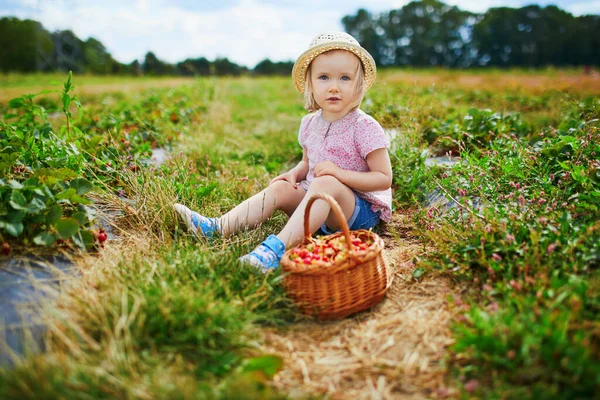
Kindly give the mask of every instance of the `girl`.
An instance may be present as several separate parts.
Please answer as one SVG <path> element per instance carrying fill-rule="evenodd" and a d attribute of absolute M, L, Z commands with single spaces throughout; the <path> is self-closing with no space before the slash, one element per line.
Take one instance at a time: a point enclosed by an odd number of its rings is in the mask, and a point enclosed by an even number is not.
<path fill-rule="evenodd" d="M 373 228 L 381 220 L 388 222 L 391 216 L 391 193 L 392 171 L 387 149 L 389 143 L 381 126 L 371 117 L 358 108 L 365 92 L 375 82 L 376 64 L 370 54 L 351 36 L 343 32 L 326 32 L 315 37 L 308 48 L 296 61 L 292 73 L 296 88 L 304 94 L 305 106 L 310 113 L 301 120 L 298 138 L 303 150 L 303 158 L 295 167 L 271 180 L 267 188 L 243 202 L 220 218 L 207 218 L 180 204 L 174 204 L 175 209 L 189 230 L 204 237 L 220 234 L 226 236 L 232 235 L 243 229 L 253 229 L 271 216 L 275 210 L 283 210 L 290 218 L 282 231 L 276 235 L 271 235 L 254 250 L 239 259 L 244 263 L 250 264 L 265 272 L 272 270 L 278 266 L 286 248 L 294 246 L 303 239 L 303 220 L 306 203 L 313 193 L 321 192 L 331 195 L 340 205 L 352 230 Z M 327 202 L 318 199 L 311 208 L 309 225 L 312 233 L 320 229 L 327 234 L 338 229 L 339 225 Z"/>

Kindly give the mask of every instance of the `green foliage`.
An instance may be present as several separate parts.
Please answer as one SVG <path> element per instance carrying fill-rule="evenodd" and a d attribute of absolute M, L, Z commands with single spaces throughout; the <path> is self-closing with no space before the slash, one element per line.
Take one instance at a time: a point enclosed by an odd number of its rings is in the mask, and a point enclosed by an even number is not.
<path fill-rule="evenodd" d="M 600 382 L 597 378 L 600 369 L 597 331 L 590 329 L 600 318 L 598 291 L 590 292 L 585 279 L 600 266 L 600 227 L 597 217 L 600 211 L 600 181 L 599 177 L 600 129 L 596 115 L 597 100 L 585 100 L 575 109 L 568 111 L 557 128 L 523 129 L 519 119 L 487 111 L 470 110 L 462 124 L 446 134 L 463 133 L 454 140 L 460 161 L 451 167 L 433 167 L 423 175 L 423 189 L 441 188 L 460 205 L 446 211 L 434 205 L 417 216 L 418 225 L 424 227 L 422 234 L 434 243 L 437 251 L 417 267 L 423 269 L 442 268 L 465 280 L 474 280 L 476 289 L 468 294 L 470 306 L 458 300 L 457 305 L 464 313 L 455 324 L 454 365 L 469 379 L 475 379 L 483 383 L 479 393 L 516 393 L 525 398 L 545 397 L 568 398 L 589 397 L 600 388 Z M 439 136 L 433 143 L 442 143 Z"/>
<path fill-rule="evenodd" d="M 90 183 L 83 179 L 74 180 L 69 183 L 57 180 L 53 185 L 41 184 L 39 177 L 32 177 L 20 183 L 14 180 L 6 181 L 0 179 L 0 229 L 14 238 L 24 237 L 24 241 L 31 238 L 35 244 L 49 246 L 53 244 L 58 240 L 71 240 L 80 247 L 84 249 L 89 248 L 93 245 L 93 238 L 90 229 L 94 216 L 94 212 L 86 206 L 91 202 L 83 196 L 91 187 Z"/>
<path fill-rule="evenodd" d="M 77 238 L 90 219 L 90 193 L 116 207 L 119 233 L 143 236 L 142 245 L 128 245 L 122 255 L 101 254 L 93 268 L 82 268 L 81 286 L 64 296 L 48 353 L 28 358 L 14 370 L 0 369 L 0 397 L 247 398 L 281 398 L 269 382 L 283 364 L 278 355 L 261 355 L 255 344 L 257 327 L 286 324 L 299 318 L 283 291 L 279 272 L 266 276 L 239 265 L 237 258 L 284 224 L 286 218 L 280 213 L 254 231 L 208 241 L 192 239 L 177 229 L 171 205 L 176 200 L 210 216 L 219 215 L 262 188 L 274 175 L 295 164 L 301 155 L 297 135 L 302 100 L 285 78 L 199 80 L 191 87 L 89 96 L 76 114 L 72 96 L 67 108 L 59 98 L 42 104 L 36 94 L 15 99 L 3 120 L 0 153 L 2 222 L 2 234 L 12 240 L 45 245 Z M 587 398 L 598 392 L 600 292 L 598 222 L 598 100 L 573 92 L 512 90 L 498 91 L 486 84 L 474 88 L 455 85 L 456 78 L 437 71 L 448 85 L 389 83 L 383 73 L 362 106 L 394 134 L 391 152 L 395 208 L 418 208 L 434 188 L 459 202 L 461 206 L 424 208 L 416 214 L 417 230 L 430 252 L 415 263 L 412 279 L 423 280 L 441 270 L 467 289 L 454 299 L 454 342 L 448 362 L 456 376 L 480 383 L 470 395 L 485 398 Z M 457 162 L 451 167 L 429 166 L 425 158 L 451 150 Z M 155 148 L 174 150 L 161 166 L 148 164 Z M 461 380 L 448 377 L 449 386 L 461 386 Z M 16 220 L 23 216 L 23 232 L 13 239 L 20 228 Z M 58 112 L 49 118 L 48 103 Z"/>
<path fill-rule="evenodd" d="M 421 67 L 430 66 L 458 67 L 499 66 L 523 66 L 536 67 L 545 66 L 598 65 L 598 39 L 600 31 L 600 19 L 597 15 L 575 16 L 553 5 L 542 7 L 538 5 L 529 5 L 519 8 L 493 7 L 480 14 L 469 12 L 437 0 L 412 1 L 400 8 L 375 14 L 361 8 L 353 15 L 343 16 L 342 21 L 345 30 L 356 38 L 371 54 L 378 65 L 411 66 Z"/>
<path fill-rule="evenodd" d="M 561 271 L 554 271 L 546 287 L 539 289 L 537 297 L 513 290 L 500 304 L 493 302 L 486 308 L 472 306 L 460 323 L 455 326 L 455 333 L 459 339 L 452 350 L 477 361 L 477 370 L 472 366 L 465 365 L 463 371 L 473 377 L 481 376 L 482 369 L 485 374 L 504 378 L 509 385 L 524 388 L 523 398 L 586 398 L 596 391 L 600 384 L 600 364 L 597 359 L 597 349 L 593 343 L 599 338 L 583 323 L 584 312 L 597 305 L 598 298 L 588 298 L 586 281 L 574 275 L 561 276 Z M 500 285 L 483 294 L 496 299 L 503 290 Z"/>
<path fill-rule="evenodd" d="M 518 114 L 511 114 L 505 115 L 486 109 L 482 110 L 471 108 L 464 117 L 460 121 L 450 120 L 442 122 L 433 120 L 430 125 L 424 127 L 422 135 L 437 152 L 442 154 L 448 151 L 458 154 L 462 149 L 475 147 L 487 147 L 495 136 L 507 133 L 513 133 L 518 137 L 523 137 L 531 133 L 531 128 L 528 123 L 523 122 Z"/>
<path fill-rule="evenodd" d="M 94 237 L 91 231 L 95 213 L 87 206 L 92 202 L 84 196 L 92 190 L 92 184 L 82 176 L 85 166 L 85 159 L 79 148 L 54 132 L 43 107 L 34 103 L 35 95 L 25 95 L 9 101 L 9 107 L 16 110 L 16 114 L 7 114 L 0 122 L 0 145 L 2 149 L 0 155 L 0 232 L 19 239 L 25 244 L 31 243 L 43 246 L 50 246 L 56 243 L 73 243 L 83 250 L 94 247 Z M 68 93 L 72 90 L 70 73 L 62 93 L 63 107 L 68 123 L 72 117 L 68 109 L 71 102 L 76 100 Z"/>
<path fill-rule="evenodd" d="M 44 54 L 51 54 L 54 50 L 54 46 L 52 35 L 46 30 L 42 26 L 39 22 L 31 20 L 22 20 L 12 17 L 2 17 L 0 20 L 0 48 L 2 48 L 2 56 L 0 59 L 0 71 L 5 72 L 14 71 L 33 72 L 39 69 L 36 63 L 38 51 Z"/>
<path fill-rule="evenodd" d="M 394 198 L 399 204 L 408 205 L 419 205 L 424 199 L 423 183 L 427 173 L 425 166 L 426 153 L 415 147 L 411 147 L 409 143 L 400 144 L 391 154 L 393 176 L 393 184 L 395 188 L 394 194 Z"/>
<path fill-rule="evenodd" d="M 93 111 L 89 114 L 81 110 L 82 106 L 73 94 L 72 74 L 70 72 L 61 91 L 46 91 L 36 94 L 26 94 L 7 103 L 10 111 L 0 119 L 0 211 L 0 234 L 7 234 L 11 239 L 25 245 L 33 244 L 47 246 L 73 243 L 84 250 L 94 247 L 94 213 L 88 206 L 92 204 L 87 195 L 95 187 L 109 185 L 116 194 L 125 187 L 121 177 L 124 171 L 138 171 L 152 155 L 152 148 L 168 146 L 174 138 L 163 136 L 162 132 L 180 123 L 189 123 L 206 109 L 204 105 L 192 104 L 181 93 L 173 92 L 167 109 L 156 95 L 150 95 L 133 104 L 122 102 L 107 112 Z M 65 117 L 65 124 L 56 129 L 49 119 L 47 110 L 35 100 L 39 95 L 60 93 L 61 110 Z M 55 215 L 59 208 L 62 219 L 56 220 L 48 215 Z M 76 116 L 71 112 L 74 105 L 81 112 Z"/>

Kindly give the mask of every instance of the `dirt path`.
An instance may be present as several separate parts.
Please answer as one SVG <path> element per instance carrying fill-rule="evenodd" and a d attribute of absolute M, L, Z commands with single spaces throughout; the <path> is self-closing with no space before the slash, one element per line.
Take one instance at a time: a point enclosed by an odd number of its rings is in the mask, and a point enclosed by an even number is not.
<path fill-rule="evenodd" d="M 373 309 L 340 321 L 330 322 L 308 322 L 297 324 L 285 330 L 268 330 L 264 332 L 263 351 L 277 354 L 284 357 L 285 367 L 275 378 L 275 386 L 289 393 L 291 397 L 324 396 L 334 399 L 416 399 L 449 396 L 455 391 L 445 387 L 444 381 L 446 370 L 442 361 L 452 340 L 449 324 L 451 317 L 447 299 L 453 292 L 452 283 L 446 278 L 432 278 L 417 282 L 411 276 L 413 270 L 412 261 L 426 250 L 411 233 L 412 216 L 407 214 L 396 214 L 388 230 L 398 234 L 385 236 L 387 256 L 395 273 L 394 283 L 385 298 Z"/>

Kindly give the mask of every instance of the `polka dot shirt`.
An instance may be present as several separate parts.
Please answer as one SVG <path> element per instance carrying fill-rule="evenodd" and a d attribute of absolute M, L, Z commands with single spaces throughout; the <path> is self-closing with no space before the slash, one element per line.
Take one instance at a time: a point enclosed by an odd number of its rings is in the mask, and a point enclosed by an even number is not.
<path fill-rule="evenodd" d="M 374 150 L 389 147 L 389 141 L 379 123 L 370 116 L 358 108 L 337 121 L 330 122 L 323 119 L 321 110 L 307 115 L 301 121 L 298 138 L 300 145 L 306 150 L 309 161 L 309 170 L 305 180 L 299 183 L 303 189 L 307 190 L 314 178 L 314 168 L 319 162 L 330 161 L 343 169 L 359 172 L 368 172 L 369 168 L 366 159 L 367 155 Z M 358 196 L 370 203 L 373 211 L 380 212 L 380 218 L 384 221 L 389 222 L 391 218 L 391 210 L 392 198 L 391 187 L 383 191 L 365 192 L 354 190 Z"/>

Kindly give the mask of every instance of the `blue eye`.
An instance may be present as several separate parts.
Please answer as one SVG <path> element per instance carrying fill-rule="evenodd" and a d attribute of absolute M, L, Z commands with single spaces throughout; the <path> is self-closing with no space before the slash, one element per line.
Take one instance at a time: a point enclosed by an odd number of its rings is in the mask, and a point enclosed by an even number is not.
<path fill-rule="evenodd" d="M 349 81 L 350 79 L 351 78 L 347 76 L 344 76 L 340 79 L 343 81 Z"/>
<path fill-rule="evenodd" d="M 322 75 L 317 78 L 320 80 L 327 80 L 328 78 L 327 76 L 323 75 Z"/>

